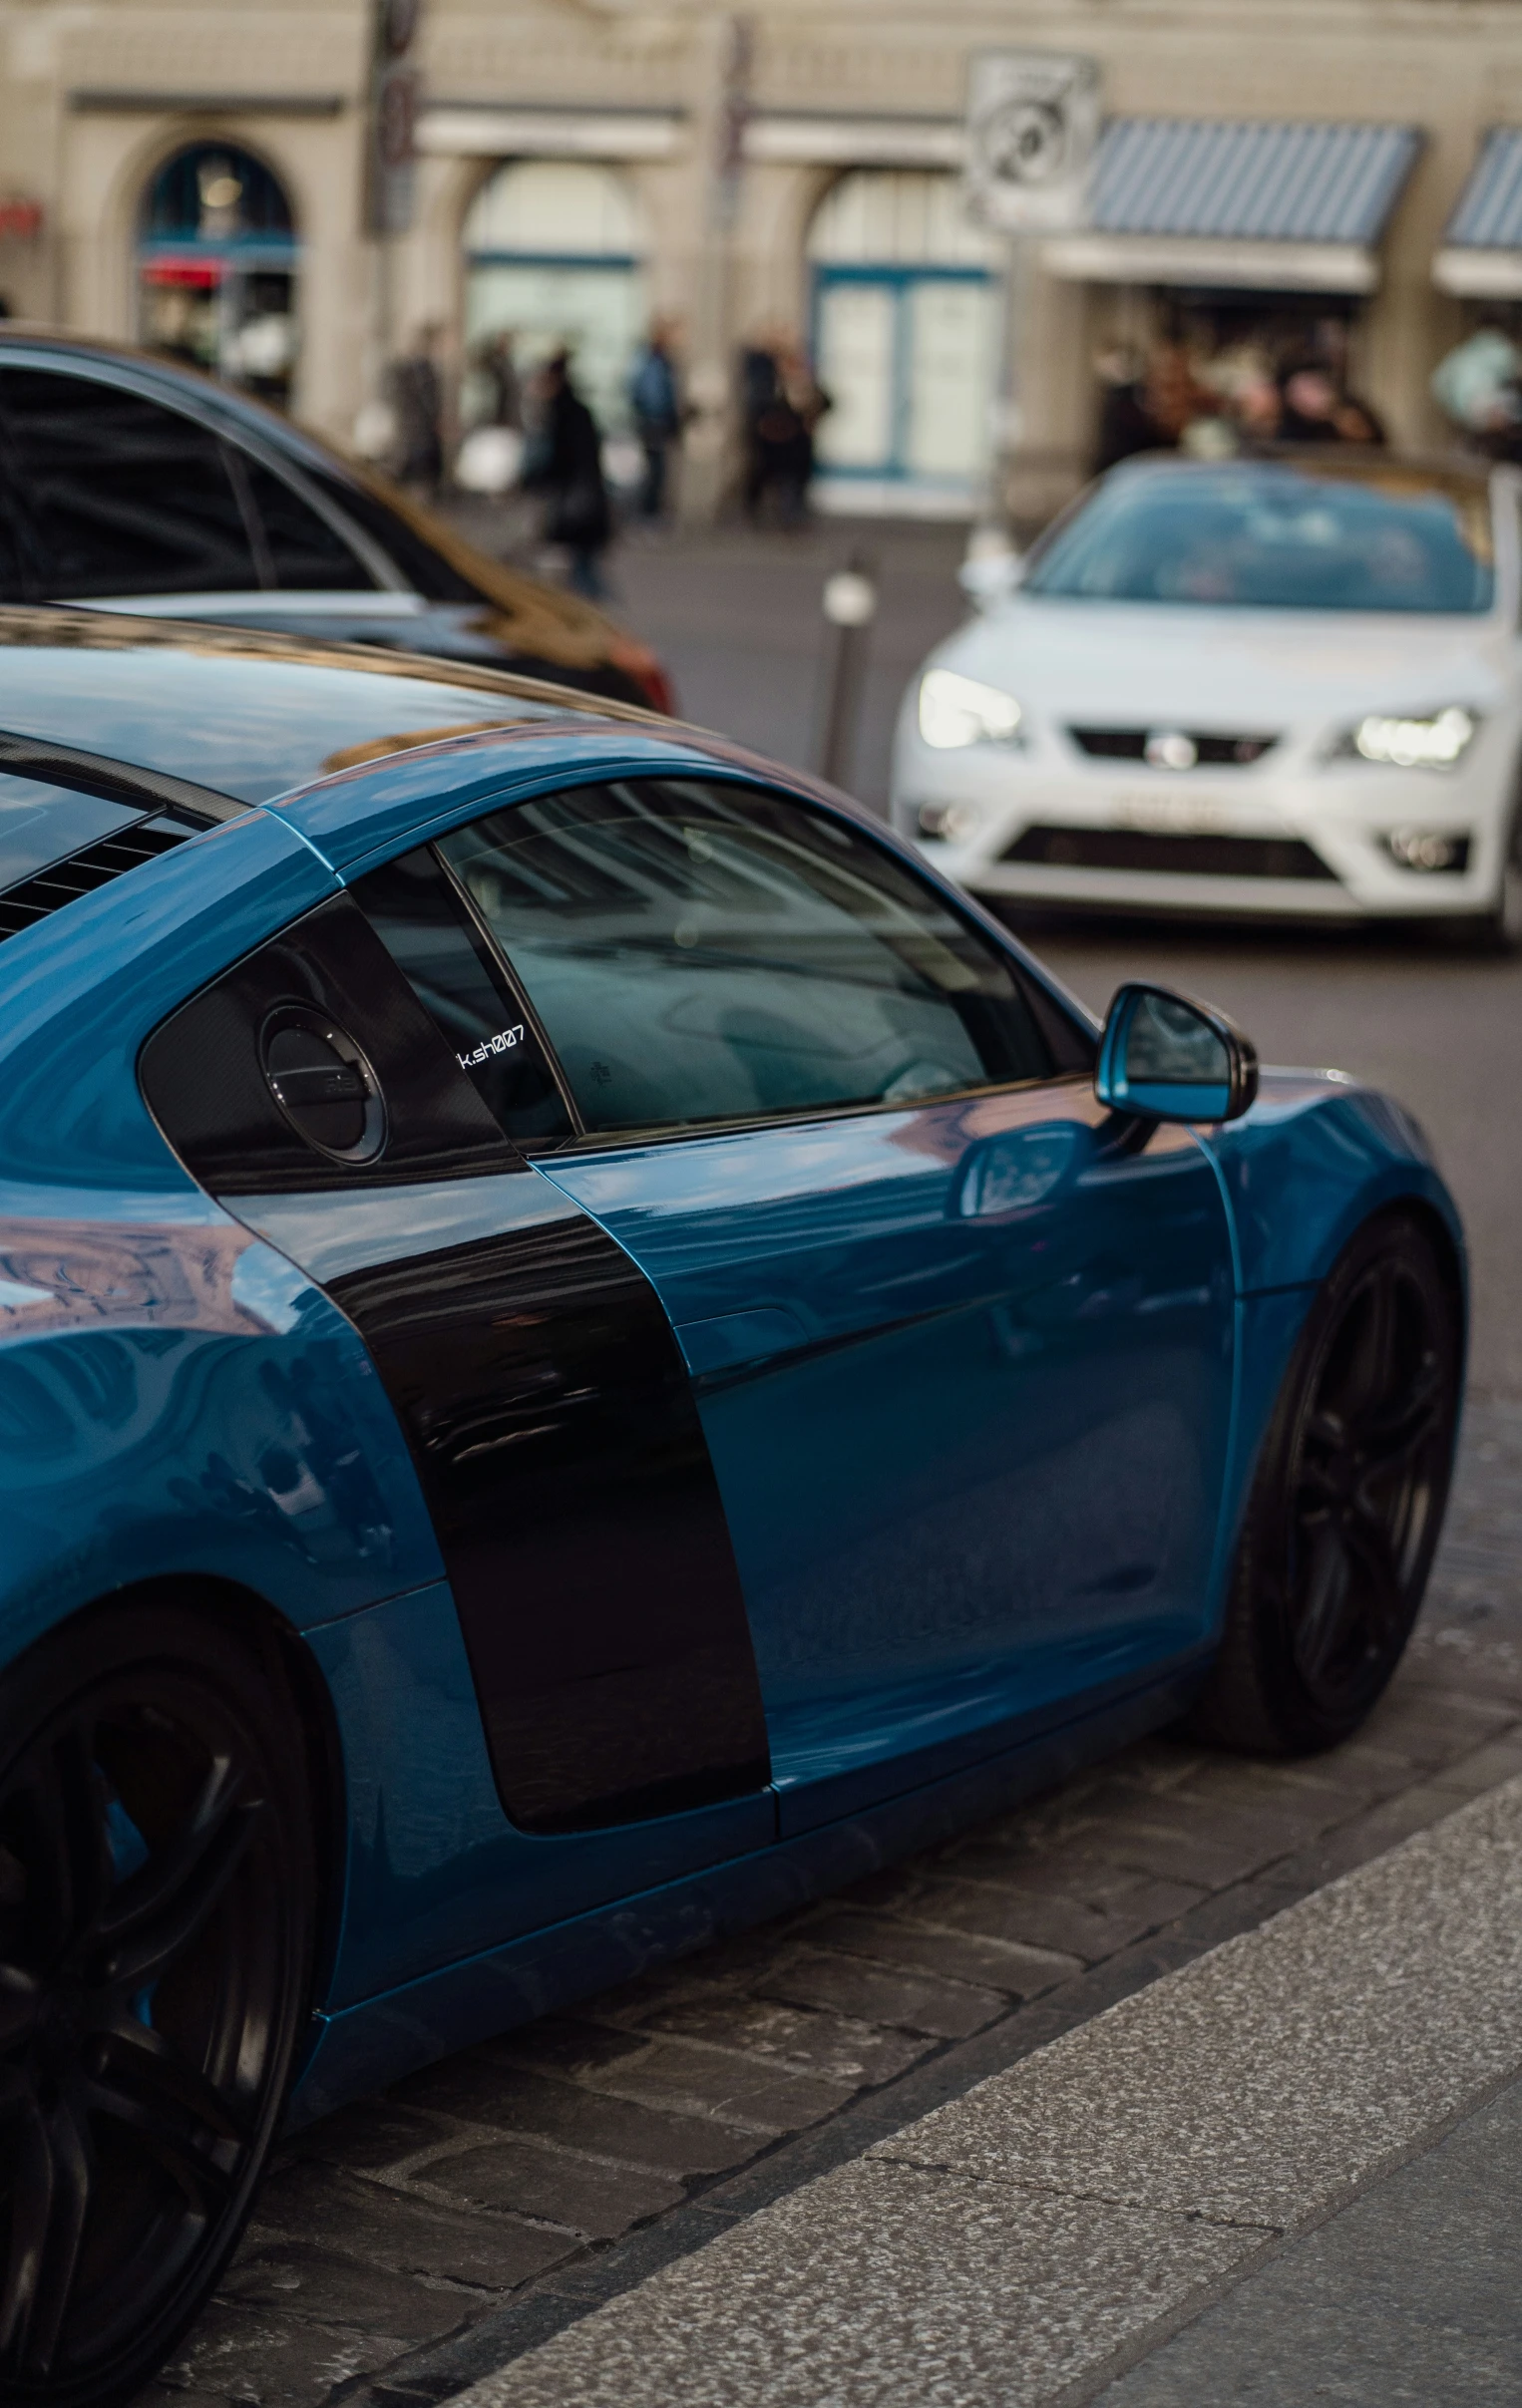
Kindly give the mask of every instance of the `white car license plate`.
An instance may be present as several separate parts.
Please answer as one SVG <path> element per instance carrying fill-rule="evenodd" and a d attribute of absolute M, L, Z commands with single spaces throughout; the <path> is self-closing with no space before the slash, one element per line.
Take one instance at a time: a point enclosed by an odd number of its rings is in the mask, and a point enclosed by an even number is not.
<path fill-rule="evenodd" d="M 1121 828 L 1181 834 L 1210 834 L 1231 827 L 1235 806 L 1224 797 L 1199 794 L 1178 795 L 1137 792 L 1118 794 L 1111 805 L 1114 824 Z"/>

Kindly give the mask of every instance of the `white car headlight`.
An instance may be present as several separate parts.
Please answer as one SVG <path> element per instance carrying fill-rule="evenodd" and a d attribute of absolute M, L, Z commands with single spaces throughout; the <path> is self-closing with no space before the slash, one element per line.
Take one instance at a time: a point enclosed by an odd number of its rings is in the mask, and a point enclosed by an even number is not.
<path fill-rule="evenodd" d="M 919 692 L 918 716 L 920 733 L 926 744 L 936 749 L 956 749 L 982 742 L 1019 743 L 1023 713 L 1017 700 L 1001 690 L 948 669 L 932 669 L 922 679 Z"/>
<path fill-rule="evenodd" d="M 1478 716 L 1463 706 L 1451 706 L 1437 713 L 1413 718 L 1378 715 L 1365 716 L 1351 732 L 1345 749 L 1368 762 L 1386 766 L 1447 769 L 1455 765 L 1472 740 L 1479 726 Z"/>

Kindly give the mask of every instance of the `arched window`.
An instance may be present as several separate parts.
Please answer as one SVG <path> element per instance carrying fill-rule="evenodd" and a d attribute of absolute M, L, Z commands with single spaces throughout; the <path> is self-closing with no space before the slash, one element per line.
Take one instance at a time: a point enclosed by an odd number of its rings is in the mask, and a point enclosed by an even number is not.
<path fill-rule="evenodd" d="M 178 152 L 158 172 L 143 197 L 137 245 L 141 338 L 147 347 L 181 358 L 283 404 L 288 397 L 296 343 L 295 291 L 298 249 L 288 196 L 275 174 L 250 153 L 227 143 L 199 143 Z"/>
<path fill-rule="evenodd" d="M 520 374 L 560 347 L 573 352 L 575 380 L 604 429 L 626 416 L 626 380 L 646 311 L 643 270 L 644 232 L 633 194 L 623 176 L 606 166 L 571 161 L 525 161 L 499 168 L 480 191 L 466 218 L 464 233 L 467 272 L 466 333 L 472 352 L 495 336 L 510 335 Z"/>
<path fill-rule="evenodd" d="M 820 378 L 835 405 L 819 429 L 818 451 L 822 472 L 847 484 L 886 481 L 956 509 L 970 498 L 987 456 L 995 303 L 993 244 L 964 216 L 958 180 L 948 172 L 854 171 L 833 185 L 812 217 L 807 245 L 813 284 L 813 337 Z"/>

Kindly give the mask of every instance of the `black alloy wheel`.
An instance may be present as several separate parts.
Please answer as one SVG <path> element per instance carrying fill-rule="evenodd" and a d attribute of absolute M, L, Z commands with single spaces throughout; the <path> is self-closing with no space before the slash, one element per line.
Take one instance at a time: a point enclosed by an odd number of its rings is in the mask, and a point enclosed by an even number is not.
<path fill-rule="evenodd" d="M 300 1734 L 290 1707 L 259 1658 L 195 1613 L 170 1607 L 100 1614 L 55 1633 L 0 1679 L 0 2399 L 47 2408 L 113 2408 L 147 2381 L 205 2300 L 236 2240 L 279 2115 L 308 2006 L 313 1918 L 311 1819 Z"/>
<path fill-rule="evenodd" d="M 1393 1674 L 1421 1601 L 1446 1504 L 1460 1401 L 1461 1339 L 1457 1305 L 1427 1233 L 1403 1213 L 1367 1224 L 1345 1248 L 1313 1309 L 1285 1383 L 1248 1508 L 1219 1658 L 1190 1723 L 1198 1734 L 1238 1748 L 1299 1754 L 1333 1745 L 1357 1729 Z"/>

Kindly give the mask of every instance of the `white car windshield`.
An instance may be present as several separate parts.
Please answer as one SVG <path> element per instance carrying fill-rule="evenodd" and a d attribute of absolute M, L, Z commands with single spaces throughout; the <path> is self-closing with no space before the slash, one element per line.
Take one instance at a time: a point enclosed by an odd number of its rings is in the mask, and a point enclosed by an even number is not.
<path fill-rule="evenodd" d="M 1034 553 L 1022 585 L 1027 593 L 1083 599 L 1292 610 L 1478 614 L 1494 606 L 1494 576 L 1488 497 L 1481 481 L 1416 472 L 1393 463 L 1346 472 L 1332 466 L 1250 462 L 1207 466 L 1186 463 L 1118 472 Z"/>

